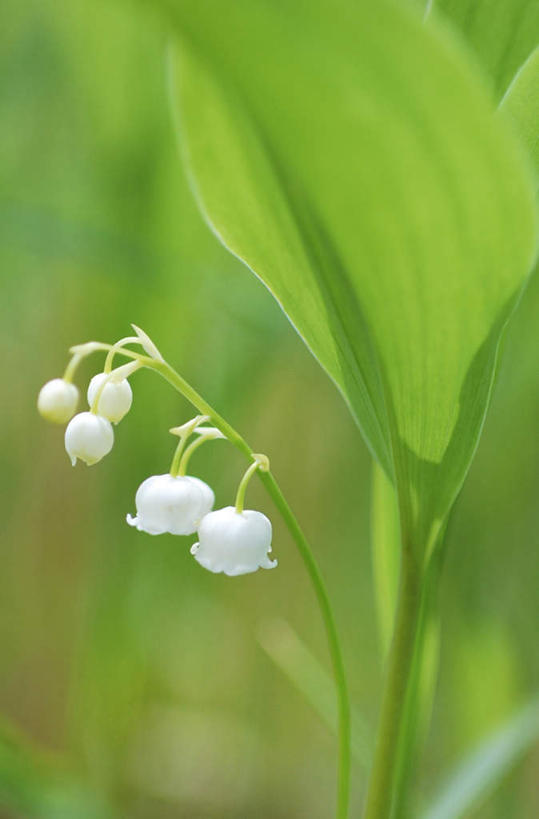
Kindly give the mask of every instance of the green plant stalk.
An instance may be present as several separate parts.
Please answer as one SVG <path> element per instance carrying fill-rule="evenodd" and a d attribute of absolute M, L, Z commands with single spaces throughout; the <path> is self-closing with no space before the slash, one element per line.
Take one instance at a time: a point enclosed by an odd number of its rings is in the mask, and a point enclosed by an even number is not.
<path fill-rule="evenodd" d="M 245 496 L 247 487 L 253 474 L 258 470 L 260 465 L 258 461 L 254 461 L 248 468 L 246 472 L 242 478 L 237 491 L 235 502 L 236 513 L 242 513 L 244 509 Z"/>
<path fill-rule="evenodd" d="M 434 629 L 438 638 L 439 628 L 438 593 L 439 583 L 443 561 L 443 550 L 441 546 L 442 534 L 438 546 L 432 554 L 421 585 L 421 598 L 419 618 L 415 641 L 414 652 L 403 713 L 401 732 L 399 740 L 399 753 L 393 795 L 393 811 L 394 819 L 400 819 L 410 815 L 409 804 L 412 773 L 428 729 L 431 717 L 433 697 L 437 676 L 439 642 L 436 638 L 434 659 L 429 653 L 427 644 L 429 631 Z M 434 667 L 426 667 L 433 659 Z"/>
<path fill-rule="evenodd" d="M 338 770 L 337 819 L 346 819 L 348 814 L 351 750 L 350 706 L 342 653 L 335 620 L 328 594 L 317 563 L 305 536 L 297 520 L 272 473 L 258 469 L 257 474 L 275 504 L 297 547 L 313 586 L 325 627 L 337 692 L 338 708 L 339 763 Z M 157 372 L 203 414 L 209 416 L 213 425 L 219 429 L 234 446 L 250 459 L 252 458 L 252 449 L 230 424 L 215 411 L 168 363 L 143 356 L 135 355 L 142 365 Z M 120 354 L 126 354 L 130 357 L 136 357 L 123 349 Z"/>
<path fill-rule="evenodd" d="M 409 550 L 404 549 L 402 555 L 398 598 L 393 638 L 388 658 L 388 666 L 384 688 L 373 764 L 364 815 L 366 819 L 390 819 L 394 808 L 394 795 L 401 763 L 399 751 L 410 693 L 410 683 L 413 673 L 417 639 L 421 621 L 422 596 L 421 578 L 418 568 Z"/>
<path fill-rule="evenodd" d="M 325 627 L 337 694 L 339 751 L 336 819 L 346 819 L 348 814 L 351 754 L 351 712 L 343 658 L 335 620 L 329 597 L 316 560 L 297 520 L 272 473 L 268 470 L 256 469 L 259 477 L 280 513 L 297 547 L 311 581 Z M 219 429 L 230 442 L 250 460 L 254 457 L 252 449 L 237 431 L 205 401 L 187 381 L 165 361 L 146 356 L 125 348 L 99 342 L 90 342 L 92 349 L 83 354 L 100 350 L 122 355 L 138 362 L 140 366 L 156 371 Z"/>
<path fill-rule="evenodd" d="M 171 464 L 169 472 L 172 477 L 178 476 L 181 461 L 184 451 L 186 443 L 186 438 L 182 436 L 179 441 L 174 454 Z"/>
<path fill-rule="evenodd" d="M 176 474 L 180 476 L 185 476 L 187 468 L 190 458 L 194 452 L 208 440 L 201 436 L 201 437 L 192 442 L 183 453 L 180 460 Z"/>

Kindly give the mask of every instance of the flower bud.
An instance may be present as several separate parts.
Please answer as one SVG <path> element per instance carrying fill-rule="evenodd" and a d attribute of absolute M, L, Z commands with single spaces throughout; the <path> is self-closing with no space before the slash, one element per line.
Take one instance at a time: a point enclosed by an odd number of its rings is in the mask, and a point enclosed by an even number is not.
<path fill-rule="evenodd" d="M 271 569 L 277 566 L 277 560 L 271 560 L 267 555 L 271 552 L 272 526 L 268 518 L 260 512 L 249 510 L 238 512 L 231 506 L 206 514 L 198 528 L 199 542 L 194 544 L 191 551 L 197 561 L 205 568 L 214 573 L 222 572 L 230 576 L 234 576 L 254 572 L 259 568 Z"/>
<path fill-rule="evenodd" d="M 111 380 L 107 373 L 99 373 L 91 379 L 88 389 L 87 396 L 89 406 L 92 407 L 95 399 L 104 381 L 106 381 L 99 398 L 97 408 L 97 412 L 103 417 L 116 424 L 119 423 L 131 407 L 133 396 L 131 386 L 126 378 L 119 381 Z"/>
<path fill-rule="evenodd" d="M 66 450 L 74 467 L 78 457 L 88 465 L 93 465 L 111 451 L 114 441 L 114 434 L 110 422 L 105 418 L 90 412 L 83 412 L 74 416 L 67 426 L 65 433 L 65 444 Z"/>
<path fill-rule="evenodd" d="M 61 378 L 57 378 L 47 382 L 40 390 L 37 404 L 39 413 L 47 420 L 56 423 L 66 423 L 74 414 L 77 406 L 79 394 L 77 387 Z"/>
<path fill-rule="evenodd" d="M 141 484 L 136 494 L 136 516 L 127 515 L 127 522 L 139 530 L 154 535 L 168 533 L 179 535 L 193 534 L 202 517 L 210 511 L 214 502 L 214 494 L 209 486 L 197 478 L 186 476 L 178 476 L 174 477 L 169 474 L 151 476 Z"/>

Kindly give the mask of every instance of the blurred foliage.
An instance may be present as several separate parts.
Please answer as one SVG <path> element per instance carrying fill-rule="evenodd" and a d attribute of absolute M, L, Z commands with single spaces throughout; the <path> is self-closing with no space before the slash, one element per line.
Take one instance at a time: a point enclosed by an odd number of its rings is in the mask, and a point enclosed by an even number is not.
<path fill-rule="evenodd" d="M 203 572 L 188 555 L 189 540 L 136 534 L 123 523 L 140 480 L 167 467 L 173 444 L 167 428 L 188 418 L 191 410 L 149 373 L 134 376 L 134 409 L 118 430 L 115 450 L 100 466 L 72 469 L 63 448 L 62 430 L 44 425 L 34 409 L 39 385 L 62 372 L 68 345 L 94 338 L 112 341 L 126 333 L 131 320 L 148 330 L 165 354 L 272 464 L 317 553 L 329 585 L 343 637 L 353 697 L 371 724 L 377 709 L 381 674 L 368 542 L 370 460 L 343 403 L 262 286 L 217 244 L 199 217 L 182 174 L 166 102 L 162 32 L 127 4 L 5 0 L 0 31 L 0 172 L 1 340 L 4 346 L 1 437 L 0 708 L 24 739 L 19 753 L 1 753 L 0 817 L 47 816 L 47 793 L 89 800 L 69 809 L 69 819 L 82 819 L 110 805 L 118 816 L 195 819 L 325 817 L 333 794 L 334 742 L 331 732 L 257 644 L 257 633 L 276 613 L 288 621 L 326 668 L 325 638 L 301 564 L 277 519 L 274 546 L 280 570 L 231 580 Z M 537 337 L 539 281 L 535 276 L 512 323 L 493 404 L 479 451 L 451 522 L 443 594 L 441 675 L 428 747 L 421 766 L 425 793 L 469 749 L 531 696 L 539 671 L 536 645 L 539 508 Z M 539 815 L 538 755 L 531 753 L 474 815 L 487 819 Z M 219 503 L 229 503 L 244 464 L 232 448 L 217 444 L 196 455 L 196 473 L 213 484 Z M 264 492 L 253 484 L 251 502 L 272 515 Z M 363 796 L 363 775 L 357 769 L 355 811 Z M 80 385 L 94 373 L 86 364 Z"/>

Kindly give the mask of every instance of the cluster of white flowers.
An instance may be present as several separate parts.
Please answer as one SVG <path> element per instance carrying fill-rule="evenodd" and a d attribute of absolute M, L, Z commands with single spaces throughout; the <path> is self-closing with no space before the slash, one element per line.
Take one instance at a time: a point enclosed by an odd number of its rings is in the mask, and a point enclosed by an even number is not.
<path fill-rule="evenodd" d="M 138 362 L 133 362 L 108 373 L 100 373 L 93 377 L 88 387 L 87 398 L 91 410 L 74 415 L 79 399 L 78 389 L 64 377 L 51 380 L 42 387 L 38 397 L 38 410 L 44 418 L 55 423 L 68 423 L 65 433 L 65 448 L 74 466 L 78 458 L 89 465 L 95 464 L 111 451 L 114 441 L 112 423 L 117 424 L 130 409 L 132 401 L 132 389 L 126 377 L 139 367 Z"/>
<path fill-rule="evenodd" d="M 250 573 L 260 568 L 273 569 L 277 564 L 277 560 L 270 560 L 268 556 L 271 551 L 272 529 L 271 522 L 263 513 L 251 510 L 239 510 L 232 506 L 213 511 L 214 493 L 208 485 L 195 477 L 165 474 L 150 477 L 141 484 L 136 494 L 136 516 L 127 515 L 127 522 L 138 529 L 152 535 L 167 533 L 178 535 L 188 535 L 198 533 L 199 541 L 191 547 L 191 553 L 200 565 L 212 572 L 232 576 Z"/>
<path fill-rule="evenodd" d="M 225 437 L 217 428 L 202 425 L 210 419 L 206 416 L 198 416 L 191 421 L 170 431 L 180 438 L 169 473 L 148 477 L 138 488 L 135 499 L 136 516 L 127 515 L 128 524 L 147 534 L 198 535 L 199 541 L 192 546 L 191 553 L 200 565 L 212 572 L 234 576 L 253 572 L 260 568 L 270 569 L 277 565 L 277 560 L 270 560 L 272 533 L 271 521 L 261 512 L 242 509 L 247 482 L 257 469 L 266 470 L 270 467 L 265 456 L 253 455 L 253 461 L 240 483 L 235 505 L 212 511 L 215 499 L 212 489 L 200 479 L 185 474 L 187 463 L 193 451 L 205 441 Z M 142 365 L 138 358 L 116 369 L 99 373 L 91 379 L 87 392 L 89 411 L 74 414 L 79 400 L 78 389 L 71 382 L 71 377 L 80 357 L 75 356 L 64 377 L 51 380 L 42 387 L 38 399 L 38 410 L 43 417 L 55 423 L 67 423 L 65 434 L 65 448 L 74 466 L 78 458 L 88 465 L 95 464 L 111 451 L 114 443 L 113 424 L 118 424 L 130 409 L 133 397 L 128 377 Z M 136 329 L 139 339 L 124 339 L 111 349 L 110 359 L 123 343 L 137 341 L 155 358 L 160 354 L 143 332 Z M 81 355 L 105 346 L 90 343 Z M 195 432 L 198 437 L 186 448 L 187 441 Z"/>
<path fill-rule="evenodd" d="M 198 478 L 184 474 L 191 452 L 205 441 L 225 437 L 216 428 L 198 425 L 206 418 L 199 416 L 186 424 L 170 431 L 180 435 L 180 443 L 170 473 L 148 477 L 138 488 L 135 499 L 136 516 L 126 515 L 128 524 L 151 535 L 163 534 L 186 535 L 198 533 L 199 541 L 192 546 L 191 553 L 200 565 L 212 572 L 234 576 L 253 572 L 260 568 L 270 569 L 277 565 L 277 560 L 270 560 L 268 556 L 271 551 L 272 529 L 269 519 L 261 512 L 243 509 L 243 497 L 248 480 L 257 468 L 267 469 L 267 460 L 262 456 L 255 456 L 240 485 L 236 505 L 213 511 L 215 497 L 211 488 Z M 200 436 L 183 452 L 186 440 L 194 432 Z M 175 461 L 179 461 L 181 474 L 176 474 Z"/>

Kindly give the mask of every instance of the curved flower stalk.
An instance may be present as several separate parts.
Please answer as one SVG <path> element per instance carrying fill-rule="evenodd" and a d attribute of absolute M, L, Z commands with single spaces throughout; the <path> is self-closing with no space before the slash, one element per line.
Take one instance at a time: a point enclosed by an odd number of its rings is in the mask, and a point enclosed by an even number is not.
<path fill-rule="evenodd" d="M 350 707 L 342 653 L 336 625 L 328 594 L 316 560 L 297 520 L 270 470 L 268 458 L 254 453 L 242 436 L 199 395 L 191 386 L 163 357 L 149 336 L 133 324 L 136 335 L 123 338 L 114 345 L 93 341 L 71 347 L 72 357 L 64 377 L 69 383 L 81 359 L 101 350 L 107 353 L 104 369 L 89 391 L 90 411 L 74 417 L 66 431 L 66 446 L 72 459 L 79 457 L 89 464 L 95 463 L 112 449 L 114 437 L 111 421 L 117 423 L 129 408 L 128 393 L 124 384 L 121 390 L 105 389 L 120 384 L 139 367 L 154 370 L 191 403 L 201 414 L 185 424 L 169 430 L 180 438 L 168 474 L 152 476 L 141 484 L 136 495 L 137 515 L 127 518 L 130 525 L 151 534 L 188 534 L 198 529 L 199 541 L 191 548 L 195 558 L 204 568 L 231 576 L 250 573 L 260 568 L 274 568 L 278 561 L 270 559 L 272 527 L 268 518 L 261 513 L 243 508 L 245 492 L 252 475 L 256 472 L 276 506 L 298 549 L 312 584 L 325 627 L 336 686 L 338 709 L 339 759 L 336 819 L 345 819 L 348 815 L 350 772 Z M 187 464 L 194 451 L 206 441 L 225 438 L 251 461 L 238 489 L 235 505 L 211 512 L 214 500 L 212 489 L 198 479 L 186 474 Z M 113 358 L 117 355 L 128 357 L 129 363 L 112 371 Z M 145 354 L 128 349 L 127 344 L 139 344 Z M 198 436 L 187 446 L 191 435 Z M 208 420 L 213 426 L 203 426 Z"/>

